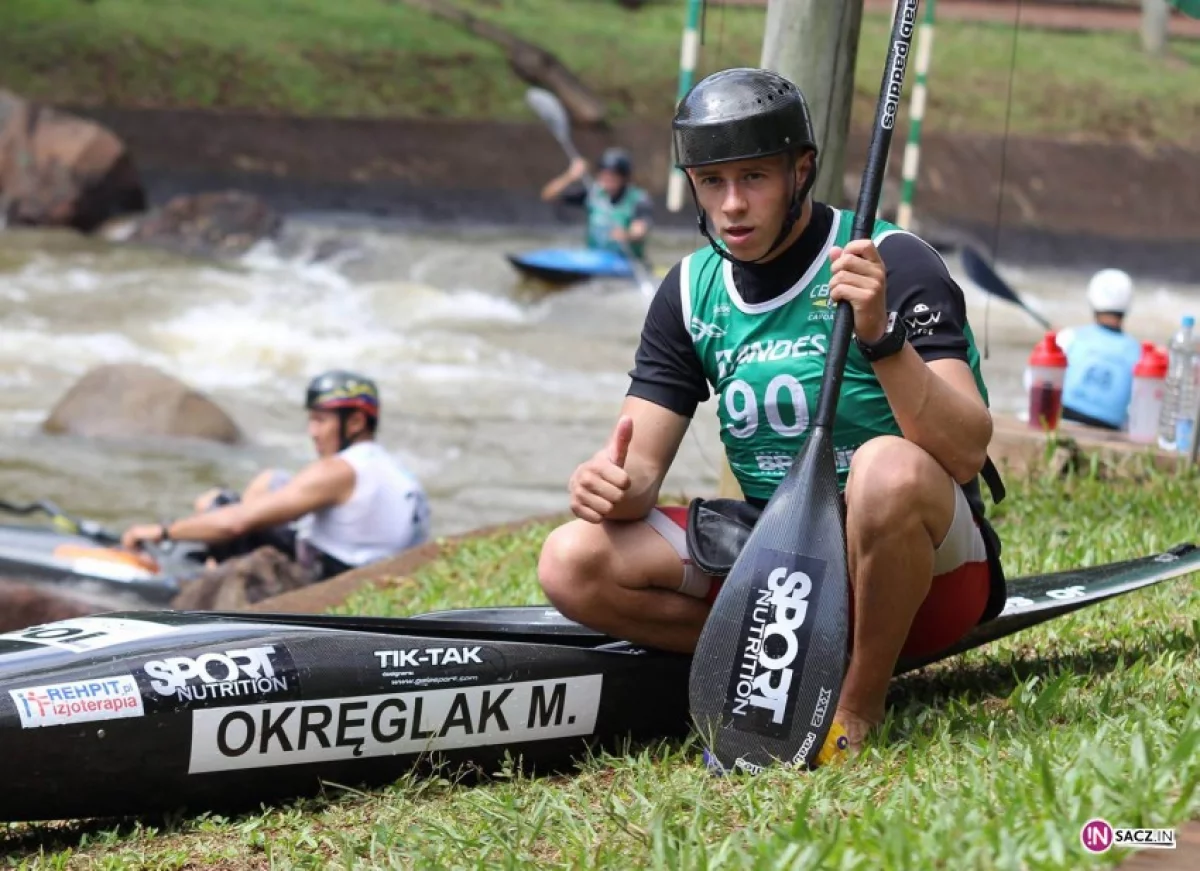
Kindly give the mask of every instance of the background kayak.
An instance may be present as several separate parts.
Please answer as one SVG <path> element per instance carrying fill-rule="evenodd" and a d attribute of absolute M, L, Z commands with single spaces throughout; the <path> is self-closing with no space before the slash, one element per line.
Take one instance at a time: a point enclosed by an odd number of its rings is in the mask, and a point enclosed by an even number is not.
<path fill-rule="evenodd" d="M 545 248 L 524 253 L 506 255 L 515 268 L 527 276 L 548 282 L 564 284 L 594 278 L 632 278 L 633 272 L 626 258 L 616 252 L 582 248 Z"/>
<path fill-rule="evenodd" d="M 180 590 L 180 582 L 201 572 L 207 553 L 204 545 L 188 542 L 173 542 L 151 545 L 138 554 L 121 548 L 119 535 L 94 521 L 69 515 L 48 499 L 23 504 L 0 500 L 0 512 L 20 516 L 43 514 L 50 518 L 51 524 L 0 523 L 0 578 L 11 581 L 67 586 L 78 591 L 103 594 L 116 605 L 122 601 L 127 605 L 169 603 Z"/>
<path fill-rule="evenodd" d="M 115 546 L 105 546 L 85 537 L 61 533 L 53 529 L 3 523 L 0 527 L 0 577 L 10 580 L 32 582 L 106 594 L 124 594 L 148 603 L 166 604 L 178 593 L 180 581 L 199 572 L 203 564 L 183 548 L 154 554 L 136 555 Z"/>

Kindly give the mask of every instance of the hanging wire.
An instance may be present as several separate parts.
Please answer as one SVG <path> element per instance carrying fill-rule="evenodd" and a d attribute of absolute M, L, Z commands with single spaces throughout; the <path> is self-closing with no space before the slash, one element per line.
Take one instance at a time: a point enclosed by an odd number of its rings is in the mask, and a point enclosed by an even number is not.
<path fill-rule="evenodd" d="M 701 460 L 715 478 L 720 481 L 721 472 L 716 462 L 705 449 L 702 443 L 696 426 L 689 426 L 688 429 L 693 446 Z M 716 54 L 716 68 L 720 69 L 720 59 L 722 51 L 726 11 L 723 3 L 718 28 Z M 701 46 L 704 46 L 707 29 L 709 0 L 702 0 L 699 27 L 699 39 Z M 701 236 L 698 229 L 692 221 L 694 245 L 701 245 Z M 715 401 L 720 402 L 720 394 L 714 394 Z M 724 455 L 723 446 L 718 443 L 723 459 Z M 697 67 L 701 66 L 698 59 Z"/>
<path fill-rule="evenodd" d="M 1018 50 L 1022 8 L 1022 0 L 1018 0 L 1015 13 L 1009 75 L 1008 80 L 1004 129 L 1002 138 L 998 189 L 994 222 L 992 230 L 991 265 L 994 270 L 998 258 L 1002 225 L 1004 188 L 1006 175 L 1007 155 L 1013 100 L 1013 92 Z M 984 360 L 990 358 L 990 310 L 991 294 L 985 294 Z"/>

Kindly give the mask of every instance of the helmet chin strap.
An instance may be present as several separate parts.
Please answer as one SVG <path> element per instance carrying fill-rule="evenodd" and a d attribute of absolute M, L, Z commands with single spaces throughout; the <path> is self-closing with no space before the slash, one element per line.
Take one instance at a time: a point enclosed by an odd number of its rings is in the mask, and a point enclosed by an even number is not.
<path fill-rule="evenodd" d="M 347 424 L 349 412 L 344 409 L 339 411 L 338 416 L 339 423 L 338 434 L 338 451 L 340 452 L 346 449 L 349 445 L 347 434 Z"/>
<path fill-rule="evenodd" d="M 339 426 L 338 433 L 339 444 L 338 451 L 342 452 L 356 442 L 348 436 L 347 429 L 348 419 L 355 409 L 344 409 L 338 411 Z"/>
<path fill-rule="evenodd" d="M 697 221 L 699 230 L 719 256 L 733 264 L 741 266 L 755 265 L 770 256 L 786 239 L 803 213 L 804 204 L 815 182 L 817 168 L 815 159 L 802 185 L 797 189 L 794 181 L 795 155 L 792 155 L 791 164 L 792 192 L 787 211 L 777 236 L 764 254 L 755 260 L 744 261 L 735 257 L 719 245 L 709 232 L 706 211 L 700 206 L 697 192 L 689 174 L 687 177 L 697 211 Z"/>

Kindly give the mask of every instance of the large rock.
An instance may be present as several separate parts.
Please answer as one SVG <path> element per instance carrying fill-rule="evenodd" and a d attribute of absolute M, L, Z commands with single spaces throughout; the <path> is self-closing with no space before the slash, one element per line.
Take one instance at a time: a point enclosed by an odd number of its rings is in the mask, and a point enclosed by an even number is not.
<path fill-rule="evenodd" d="M 0 579 L 0 632 L 10 632 L 45 623 L 89 615 L 113 609 L 79 597 L 46 589 L 38 586 Z"/>
<path fill-rule="evenodd" d="M 121 139 L 95 122 L 27 101 L 8 91 L 0 90 L 0 209 L 10 225 L 69 226 L 88 233 L 113 216 L 145 210 L 145 193 L 130 154 Z"/>
<path fill-rule="evenodd" d="M 181 591 L 172 601 L 171 608 L 179 610 L 245 610 L 257 603 L 309 585 L 312 581 L 311 573 L 273 547 L 263 546 L 247 554 L 206 569 L 197 577 L 184 582 Z"/>
<path fill-rule="evenodd" d="M 210 256 L 235 256 L 244 253 L 258 241 L 276 236 L 282 222 L 280 216 L 258 197 L 238 191 L 222 191 L 178 196 L 134 222 L 132 227 L 117 232 L 124 240 L 162 247 L 188 254 Z"/>
<path fill-rule="evenodd" d="M 43 430 L 49 433 L 104 438 L 173 437 L 196 438 L 233 444 L 241 441 L 243 436 L 239 428 L 229 415 L 211 400 L 179 380 L 151 367 L 138 364 L 108 364 L 91 369 L 62 397 L 43 424 Z"/>

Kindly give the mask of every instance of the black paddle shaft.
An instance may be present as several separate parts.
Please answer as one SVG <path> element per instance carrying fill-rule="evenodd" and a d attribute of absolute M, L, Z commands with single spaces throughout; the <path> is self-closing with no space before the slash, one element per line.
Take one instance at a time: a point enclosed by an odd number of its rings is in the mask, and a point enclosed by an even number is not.
<path fill-rule="evenodd" d="M 919 0 L 900 0 L 896 11 L 867 158 L 862 179 L 852 232 L 852 240 L 870 239 L 875 222 L 895 123 L 898 117 L 905 76 L 917 20 Z M 826 430 L 832 428 L 853 329 L 853 313 L 849 303 L 842 301 L 837 306 L 829 349 L 824 370 L 814 426 Z"/>

